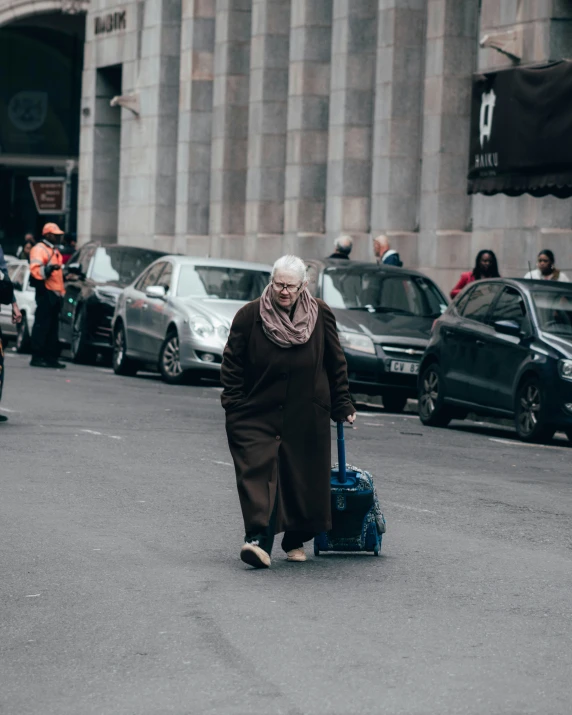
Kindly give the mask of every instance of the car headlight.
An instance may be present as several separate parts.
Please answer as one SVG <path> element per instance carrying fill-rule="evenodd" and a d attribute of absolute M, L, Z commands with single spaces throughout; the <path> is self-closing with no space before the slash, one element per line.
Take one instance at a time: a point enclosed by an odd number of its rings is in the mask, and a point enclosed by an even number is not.
<path fill-rule="evenodd" d="M 99 288 L 95 288 L 95 295 L 103 302 L 108 303 L 112 305 L 116 305 L 118 298 L 118 294 L 114 292 L 109 291 L 109 292 L 103 289 Z"/>
<path fill-rule="evenodd" d="M 375 355 L 375 347 L 373 341 L 367 336 L 362 334 L 344 331 L 339 333 L 339 337 L 342 347 L 348 348 L 357 351 L 373 355 Z"/>
<path fill-rule="evenodd" d="M 566 380 L 572 381 L 572 359 L 562 359 L 558 361 L 558 366 L 560 377 Z"/>
<path fill-rule="evenodd" d="M 212 335 L 214 331 L 214 327 L 210 321 L 203 317 L 199 316 L 195 316 L 189 319 L 189 324 L 191 331 L 197 335 L 202 338 L 207 337 Z"/>

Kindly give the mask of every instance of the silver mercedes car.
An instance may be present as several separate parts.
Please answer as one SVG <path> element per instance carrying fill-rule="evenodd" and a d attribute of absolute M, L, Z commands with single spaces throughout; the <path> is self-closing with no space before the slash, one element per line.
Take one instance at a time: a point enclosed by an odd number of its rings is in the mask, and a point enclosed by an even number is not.
<path fill-rule="evenodd" d="M 133 375 L 141 368 L 158 369 L 166 382 L 173 384 L 181 383 L 190 373 L 216 375 L 219 371 L 230 326 L 236 312 L 246 303 L 259 297 L 270 280 L 271 267 L 263 264 L 181 256 L 165 256 L 156 260 L 130 285 L 119 296 L 112 323 L 113 367 L 116 374 Z"/>

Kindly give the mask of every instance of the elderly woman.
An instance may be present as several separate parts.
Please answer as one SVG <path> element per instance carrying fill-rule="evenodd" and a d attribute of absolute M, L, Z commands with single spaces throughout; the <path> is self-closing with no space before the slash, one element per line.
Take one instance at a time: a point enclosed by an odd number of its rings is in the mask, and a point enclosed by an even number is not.
<path fill-rule="evenodd" d="M 221 399 L 226 413 L 226 428 L 230 450 L 233 458 L 246 534 L 240 557 L 246 563 L 257 568 L 269 568 L 274 535 L 285 531 L 281 546 L 290 561 L 306 561 L 303 543 L 318 533 L 331 528 L 330 493 L 331 436 L 330 419 L 353 422 L 356 414 L 349 394 L 346 359 L 340 346 L 334 315 L 325 303 L 312 297 L 307 288 L 306 268 L 302 260 L 294 256 L 284 256 L 275 263 L 270 283 L 260 298 L 247 304 L 236 314 L 223 356 L 221 377 L 224 388 Z"/>

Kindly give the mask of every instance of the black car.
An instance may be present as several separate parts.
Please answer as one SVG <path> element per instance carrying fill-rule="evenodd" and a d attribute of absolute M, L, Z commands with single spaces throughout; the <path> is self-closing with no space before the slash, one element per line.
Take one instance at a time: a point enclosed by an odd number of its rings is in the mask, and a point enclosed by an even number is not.
<path fill-rule="evenodd" d="M 88 362 L 94 360 L 98 353 L 110 354 L 112 349 L 111 342 L 111 323 L 118 297 L 123 288 L 128 285 L 154 260 L 166 254 L 160 251 L 121 245 L 102 245 L 95 243 L 88 243 L 72 256 L 64 268 L 65 292 L 63 307 L 60 317 L 59 336 L 61 342 L 69 345 L 72 357 L 75 362 Z"/>
<path fill-rule="evenodd" d="M 420 361 L 429 340 L 433 321 L 447 309 L 447 298 L 429 278 L 415 271 L 384 265 L 353 261 L 307 261 L 310 291 L 328 304 L 336 316 L 340 340 L 346 356 L 351 392 L 372 395 L 381 395 L 385 409 L 394 412 L 402 412 L 408 398 L 417 396 L 417 377 Z"/>
<path fill-rule="evenodd" d="M 572 441 L 572 284 L 518 279 L 496 279 L 473 283 L 455 299 L 443 316 L 436 321 L 428 348 L 422 359 L 419 382 L 419 414 L 424 425 L 445 426 L 454 418 L 463 418 L 470 412 L 513 419 L 519 436 L 524 441 L 545 441 L 562 429 Z"/>

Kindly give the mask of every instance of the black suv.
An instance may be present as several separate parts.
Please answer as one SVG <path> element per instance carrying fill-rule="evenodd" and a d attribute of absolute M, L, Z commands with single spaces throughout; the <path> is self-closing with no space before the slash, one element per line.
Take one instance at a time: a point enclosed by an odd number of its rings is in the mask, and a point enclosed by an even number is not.
<path fill-rule="evenodd" d="M 101 245 L 97 243 L 88 243 L 72 256 L 69 262 L 64 268 L 65 293 L 62 311 L 60 315 L 59 338 L 61 342 L 69 345 L 72 359 L 78 363 L 94 361 L 98 353 L 111 354 L 111 323 L 118 297 L 124 287 L 131 283 L 146 267 L 156 259 L 167 254 L 156 250 L 120 245 Z"/>
<path fill-rule="evenodd" d="M 419 385 L 419 414 L 424 425 L 445 426 L 454 418 L 463 418 L 470 412 L 513 419 L 519 436 L 523 441 L 540 442 L 550 439 L 557 430 L 563 430 L 572 442 L 572 284 L 518 279 L 479 280 L 465 289 L 435 323 L 430 341 L 421 363 Z"/>
<path fill-rule="evenodd" d="M 417 397 L 417 378 L 420 361 L 429 340 L 433 321 L 447 309 L 447 300 L 435 283 L 421 273 L 391 266 L 348 260 L 317 261 L 311 260 L 307 264 L 310 291 L 329 305 L 336 317 L 340 340 L 347 360 L 350 389 L 356 393 L 382 396 L 384 408 L 392 412 L 402 412 L 409 397 Z"/>

